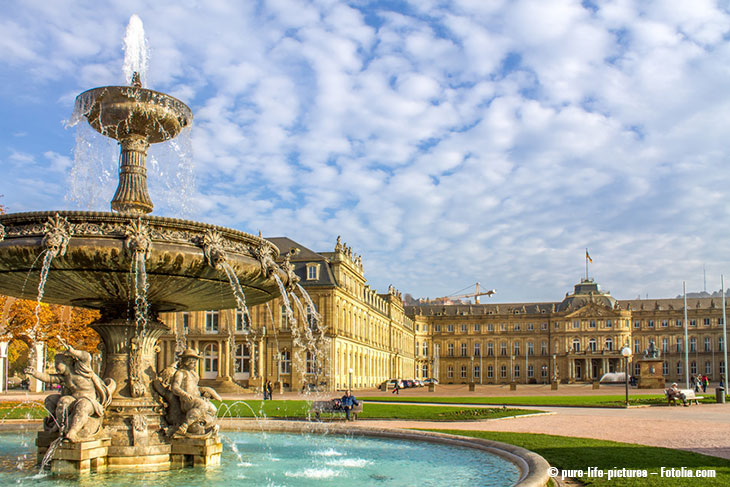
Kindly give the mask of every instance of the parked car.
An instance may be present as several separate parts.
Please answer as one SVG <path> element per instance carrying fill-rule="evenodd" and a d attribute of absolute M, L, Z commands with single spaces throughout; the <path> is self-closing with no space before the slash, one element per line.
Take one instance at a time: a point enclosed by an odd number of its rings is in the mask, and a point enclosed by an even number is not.
<path fill-rule="evenodd" d="M 435 385 L 439 383 L 437 379 L 433 378 L 428 378 L 423 381 L 425 385 L 433 384 Z"/>
<path fill-rule="evenodd" d="M 402 389 L 404 386 L 403 382 L 399 379 L 389 379 L 380 384 L 378 388 L 381 390 L 385 391 L 394 389 L 396 384 L 398 384 L 398 387 Z"/>

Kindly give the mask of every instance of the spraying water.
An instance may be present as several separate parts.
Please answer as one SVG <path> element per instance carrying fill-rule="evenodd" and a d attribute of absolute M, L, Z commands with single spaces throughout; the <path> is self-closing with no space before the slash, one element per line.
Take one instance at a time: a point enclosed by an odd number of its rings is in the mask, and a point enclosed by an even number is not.
<path fill-rule="evenodd" d="M 127 84 L 133 84 L 134 73 L 138 73 L 142 86 L 145 86 L 146 82 L 147 72 L 149 57 L 149 50 L 147 42 L 144 35 L 144 30 L 142 21 L 138 15 L 133 14 L 130 18 L 124 38 L 123 48 L 125 55 L 124 59 L 123 70 Z"/>

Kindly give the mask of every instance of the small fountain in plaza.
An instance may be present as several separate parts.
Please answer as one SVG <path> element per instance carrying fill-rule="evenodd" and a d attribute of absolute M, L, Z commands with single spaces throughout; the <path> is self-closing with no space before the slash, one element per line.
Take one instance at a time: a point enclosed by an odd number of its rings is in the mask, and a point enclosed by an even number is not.
<path fill-rule="evenodd" d="M 52 303 L 99 309 L 102 317 L 92 325 L 102 339 L 102 365 L 100 377 L 91 370 L 89 354 L 69 347 L 57 356 L 54 375 L 40 370 L 27 371 L 39 380 L 63 385 L 62 392 L 45 403 L 50 415 L 37 440 L 39 456 L 47 455 L 53 472 L 77 472 L 91 469 L 115 471 L 163 470 L 188 463 L 207 464 L 219 462 L 221 449 L 213 408 L 206 398 L 217 397 L 215 391 L 198 387 L 195 364 L 198 359 L 196 350 L 182 352 L 178 368 L 155 373 L 156 341 L 170 329 L 157 318 L 160 312 L 237 308 L 247 315 L 247 307 L 275 298 L 282 287 L 293 288 L 289 275 L 276 264 L 278 249 L 267 240 L 243 232 L 188 220 L 150 216 L 154 206 L 147 187 L 146 157 L 150 145 L 171 140 L 192 123 L 192 112 L 184 103 L 168 95 L 143 87 L 146 48 L 140 20 L 133 16 L 125 41 L 129 85 L 93 88 L 77 96 L 72 123 L 84 121 L 101 134 L 118 141 L 120 148 L 119 183 L 111 203 L 112 213 L 73 211 L 19 213 L 0 216 L 0 294 Z M 41 252 L 44 256 L 38 294 L 26 289 L 26 277 Z M 232 293 L 220 293 L 228 286 Z M 43 337 L 30 336 L 34 342 Z"/>

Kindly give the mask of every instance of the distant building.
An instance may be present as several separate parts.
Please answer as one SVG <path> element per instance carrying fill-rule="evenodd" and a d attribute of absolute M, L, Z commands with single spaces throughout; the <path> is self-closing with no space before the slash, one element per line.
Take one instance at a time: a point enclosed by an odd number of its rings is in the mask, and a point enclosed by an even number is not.
<path fill-rule="evenodd" d="M 496 384 L 514 381 L 521 383 L 547 383 L 555 376 L 563 383 L 586 382 L 600 379 L 603 374 L 625 370 L 620 351 L 625 344 L 631 347 L 634 359 L 640 358 L 653 339 L 663 358 L 663 374 L 668 381 L 684 381 L 686 366 L 693 375 L 705 374 L 716 380 L 727 371 L 722 354 L 725 345 L 722 339 L 722 311 L 719 298 L 688 298 L 689 344 L 684 343 L 684 312 L 682 298 L 618 301 L 591 279 L 581 281 L 561 302 L 461 305 L 457 306 L 427 305 L 407 306 L 406 313 L 413 317 L 416 329 L 416 360 L 418 377 L 436 377 L 443 383 L 475 383 Z M 638 363 L 633 360 L 629 374 L 639 376 Z M 685 363 L 684 349 L 689 345 L 689 363 Z"/>

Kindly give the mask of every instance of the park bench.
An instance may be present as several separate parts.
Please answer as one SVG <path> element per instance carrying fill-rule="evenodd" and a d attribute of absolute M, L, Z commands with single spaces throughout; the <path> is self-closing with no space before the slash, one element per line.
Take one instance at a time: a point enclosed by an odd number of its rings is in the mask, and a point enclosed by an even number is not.
<path fill-rule="evenodd" d="M 693 400 L 695 404 L 699 405 L 698 398 L 695 394 L 694 389 L 680 389 L 680 393 L 684 394 L 686 398 L 687 403 L 691 404 Z M 675 396 L 670 396 L 670 389 L 665 390 L 665 395 L 668 401 L 668 405 L 676 405 L 677 400 L 680 398 Z"/>
<path fill-rule="evenodd" d="M 311 409 L 311 413 L 314 413 L 317 420 L 320 420 L 320 413 L 339 413 L 345 416 L 345 410 L 340 406 L 339 399 L 331 399 L 333 400 L 321 401 L 313 401 Z M 350 413 L 352 419 L 356 420 L 359 413 L 363 412 L 363 402 L 358 400 L 358 405 L 351 408 Z"/>

